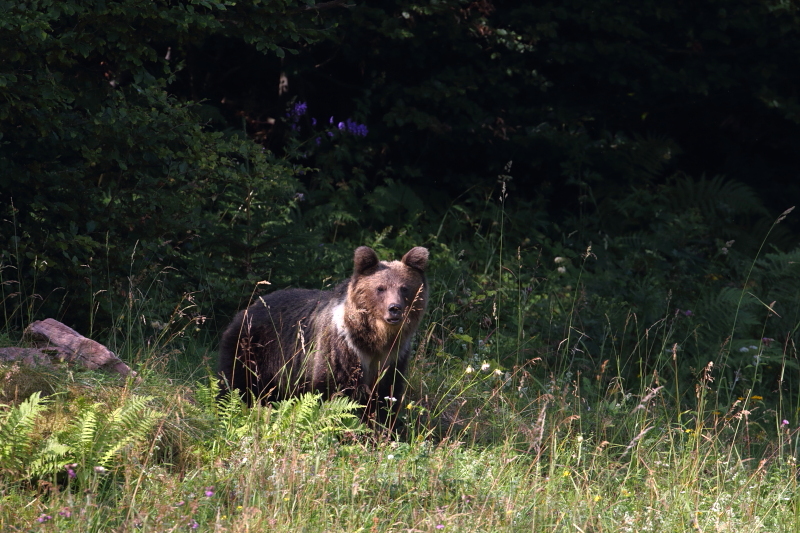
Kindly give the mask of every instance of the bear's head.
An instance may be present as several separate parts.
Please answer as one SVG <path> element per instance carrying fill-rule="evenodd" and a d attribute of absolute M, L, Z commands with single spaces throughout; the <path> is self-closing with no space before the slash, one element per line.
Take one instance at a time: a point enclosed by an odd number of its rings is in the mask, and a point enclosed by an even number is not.
<path fill-rule="evenodd" d="M 427 286 L 425 274 L 429 253 L 425 247 L 415 247 L 408 251 L 400 261 L 379 261 L 374 249 L 363 246 L 356 249 L 354 256 L 354 272 L 351 278 L 348 297 L 364 325 L 368 323 L 373 332 L 387 342 L 392 342 L 401 328 L 413 332 L 417 327 L 423 315 L 427 302 Z"/>

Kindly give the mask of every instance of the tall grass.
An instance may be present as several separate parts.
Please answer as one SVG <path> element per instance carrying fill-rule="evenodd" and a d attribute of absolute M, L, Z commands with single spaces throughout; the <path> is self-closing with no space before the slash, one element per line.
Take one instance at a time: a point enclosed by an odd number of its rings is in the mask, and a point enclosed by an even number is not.
<path fill-rule="evenodd" d="M 722 360 L 696 369 L 689 379 L 680 373 L 681 348 L 692 336 L 678 332 L 668 301 L 662 319 L 643 325 L 632 311 L 620 323 L 607 316 L 602 335 L 588 343 L 579 314 L 582 287 L 552 288 L 543 322 L 555 325 L 546 333 L 525 331 L 523 319 L 535 294 L 523 282 L 521 260 L 515 273 L 498 261 L 498 271 L 479 293 L 459 276 L 434 278 L 427 327 L 420 331 L 407 394 L 399 413 L 405 430 L 399 439 L 368 431 L 347 415 L 352 406 L 330 402 L 321 407 L 313 397 L 275 406 L 247 407 L 234 397 L 220 398 L 207 370 L 213 363 L 208 341 L 183 334 L 200 322 L 189 295 L 168 306 L 155 281 L 130 287 L 126 308 L 120 311 L 111 338 L 116 350 L 139 366 L 140 379 L 123 381 L 96 373 L 56 367 L 47 372 L 48 401 L 24 404 L 8 391 L 36 371 L 13 365 L 0 365 L 0 391 L 9 404 L 0 410 L 0 436 L 16 445 L 0 447 L 0 531 L 372 531 L 531 531 L 590 532 L 691 531 L 800 531 L 800 498 L 797 461 L 800 431 L 776 405 L 751 392 L 727 402 L 728 386 L 721 390 L 719 374 L 728 341 L 720 345 Z M 495 304 L 500 298 L 505 319 L 513 323 L 501 332 Z M 172 308 L 170 318 L 159 321 L 150 303 L 155 297 L 157 309 Z M 784 361 L 797 359 L 796 347 L 786 345 Z M 639 370 L 635 380 L 625 379 L 631 367 Z"/>

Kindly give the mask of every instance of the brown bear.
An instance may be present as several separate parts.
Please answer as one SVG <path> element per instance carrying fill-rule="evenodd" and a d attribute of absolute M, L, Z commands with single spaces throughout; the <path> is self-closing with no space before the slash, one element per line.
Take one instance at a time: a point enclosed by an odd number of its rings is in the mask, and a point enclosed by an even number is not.
<path fill-rule="evenodd" d="M 310 391 L 321 392 L 326 399 L 337 393 L 343 393 L 368 406 L 366 414 L 375 413 L 383 420 L 393 404 L 399 404 L 404 384 L 404 374 L 409 360 L 411 340 L 419 325 L 427 304 L 428 289 L 425 274 L 429 254 L 426 248 L 414 247 L 399 261 L 379 261 L 374 249 L 363 246 L 355 250 L 353 276 L 330 291 L 299 289 L 284 289 L 259 298 L 254 304 L 238 314 L 222 335 L 220 343 L 219 372 L 226 387 L 263 401 L 280 400 Z"/>

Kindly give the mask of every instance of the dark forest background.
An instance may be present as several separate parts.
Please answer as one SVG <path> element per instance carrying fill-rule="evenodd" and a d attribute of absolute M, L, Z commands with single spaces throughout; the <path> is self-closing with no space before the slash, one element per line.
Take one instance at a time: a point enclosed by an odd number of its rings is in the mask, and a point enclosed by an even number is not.
<path fill-rule="evenodd" d="M 800 200 L 800 103 L 800 19 L 797 2 L 749 0 L 692 2 L 577 0 L 554 2 L 465 0 L 363 2 L 100 0 L 44 0 L 36 2 L 0 1 L 0 273 L 3 329 L 14 339 L 29 321 L 50 316 L 100 338 L 118 335 L 125 324 L 137 324 L 146 339 L 204 334 L 209 341 L 256 292 L 292 286 L 325 287 L 348 276 L 355 246 L 373 245 L 384 258 L 397 257 L 416 244 L 431 248 L 437 336 L 453 335 L 468 356 L 473 343 L 505 368 L 537 358 L 589 374 L 615 358 L 619 374 L 635 376 L 657 371 L 688 380 L 713 359 L 731 399 L 744 390 L 796 392 L 800 309 L 798 214 L 781 215 Z M 672 355 L 647 361 L 635 343 L 650 328 Z"/>

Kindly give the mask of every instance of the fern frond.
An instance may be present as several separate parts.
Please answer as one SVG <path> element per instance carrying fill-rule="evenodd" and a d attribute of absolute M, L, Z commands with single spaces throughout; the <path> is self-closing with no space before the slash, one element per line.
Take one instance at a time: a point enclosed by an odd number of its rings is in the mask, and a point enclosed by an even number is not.
<path fill-rule="evenodd" d="M 34 459 L 27 465 L 27 473 L 29 477 L 40 477 L 52 474 L 62 470 L 63 464 L 66 462 L 72 451 L 71 447 L 58 441 L 56 437 L 51 437 L 45 443 L 35 454 Z"/>
<path fill-rule="evenodd" d="M 36 420 L 40 414 L 46 410 L 48 401 L 41 398 L 40 392 L 37 391 L 18 405 L 11 408 L 0 420 L 0 471 L 4 470 L 18 473 L 24 470 L 24 466 L 31 456 L 31 447 Z"/>
<path fill-rule="evenodd" d="M 671 182 L 670 186 L 665 189 L 663 198 L 672 212 L 678 213 L 690 209 L 696 209 L 700 212 L 726 219 L 736 215 L 749 214 L 767 215 L 768 211 L 759 200 L 752 188 L 740 182 L 727 179 L 723 176 L 716 176 L 710 179 L 703 175 L 699 179 L 685 175 L 677 175 Z"/>
<path fill-rule="evenodd" d="M 325 402 L 321 401 L 323 396 L 318 393 L 306 393 L 299 397 L 292 398 L 276 403 L 266 433 L 267 438 L 275 438 L 288 439 L 306 444 L 315 441 L 322 436 L 333 437 L 340 435 L 346 431 L 360 430 L 357 423 L 358 418 L 355 413 L 363 406 L 346 397 L 337 397 Z"/>

